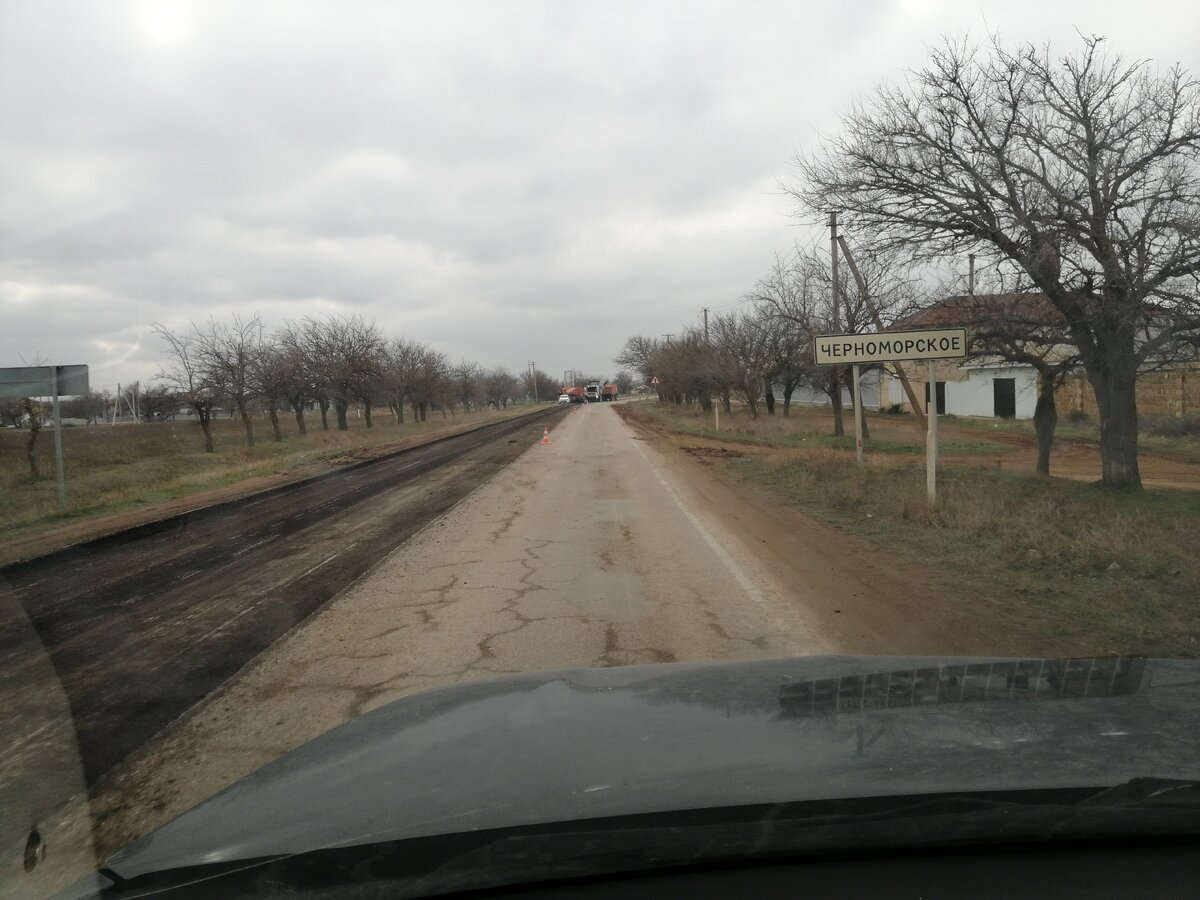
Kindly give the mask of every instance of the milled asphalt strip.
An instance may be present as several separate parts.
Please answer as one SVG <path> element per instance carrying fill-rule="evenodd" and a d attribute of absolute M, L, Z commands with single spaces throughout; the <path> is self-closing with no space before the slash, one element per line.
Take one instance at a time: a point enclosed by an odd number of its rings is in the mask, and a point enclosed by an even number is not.
<path fill-rule="evenodd" d="M 427 457 L 392 469 L 376 465 L 361 473 L 365 483 L 342 469 L 340 482 L 322 478 L 319 490 L 281 492 L 279 524 L 266 521 L 271 504 L 261 494 L 253 500 L 251 516 L 235 505 L 228 523 L 208 520 L 202 526 L 156 530 L 139 540 L 103 541 L 106 552 L 93 561 L 78 545 L 68 553 L 75 565 L 57 565 L 47 558 L 52 577 L 28 563 L 22 565 L 29 580 L 11 586 L 45 641 L 70 700 L 90 783 L 370 568 L 378 560 L 506 466 L 533 441 L 545 418 L 536 414 L 486 426 L 445 440 L 410 449 Z M 139 547 L 153 544 L 153 567 L 139 559 Z M 241 540 L 260 545 L 242 556 Z M 322 561 L 291 573 L 314 557 Z M 247 526 L 256 534 L 238 536 Z M 172 555 L 184 566 L 171 567 Z M 113 580 L 102 584 L 105 570 Z"/>

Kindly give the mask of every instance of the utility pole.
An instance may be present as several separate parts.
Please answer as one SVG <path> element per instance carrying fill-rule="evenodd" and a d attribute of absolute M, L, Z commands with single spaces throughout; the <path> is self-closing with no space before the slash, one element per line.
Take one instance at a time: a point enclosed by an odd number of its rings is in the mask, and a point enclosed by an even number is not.
<path fill-rule="evenodd" d="M 838 241 L 848 267 L 858 287 L 865 305 L 874 325 L 878 330 L 883 331 L 885 327 L 877 309 L 870 297 L 866 283 L 856 265 L 848 244 L 843 236 L 839 235 Z M 895 362 L 893 366 L 908 398 L 914 415 L 920 423 L 922 428 L 926 427 L 925 417 L 922 411 L 916 395 L 901 363 Z"/>
<path fill-rule="evenodd" d="M 533 392 L 536 405 L 539 401 L 536 374 L 536 363 L 530 360 L 528 363 L 530 373 L 530 377 L 533 387 Z"/>
<path fill-rule="evenodd" d="M 968 293 L 973 296 L 975 292 L 975 266 L 976 254 L 970 253 L 968 256 L 969 265 L 968 282 Z"/>
<path fill-rule="evenodd" d="M 838 236 L 836 211 L 832 211 L 829 219 L 831 250 L 831 287 L 833 331 L 836 334 L 841 332 L 840 315 L 838 269 Z M 837 367 L 831 369 L 831 397 L 834 420 L 834 436 L 842 436 L 844 432 L 842 411 L 841 380 Z"/>
<path fill-rule="evenodd" d="M 708 307 L 703 307 L 704 333 L 704 339 L 707 344 L 709 341 L 709 330 L 708 315 L 710 311 Z"/>
<path fill-rule="evenodd" d="M 671 345 L 671 339 L 674 333 L 668 333 L 663 335 L 666 341 L 666 344 L 669 348 Z"/>

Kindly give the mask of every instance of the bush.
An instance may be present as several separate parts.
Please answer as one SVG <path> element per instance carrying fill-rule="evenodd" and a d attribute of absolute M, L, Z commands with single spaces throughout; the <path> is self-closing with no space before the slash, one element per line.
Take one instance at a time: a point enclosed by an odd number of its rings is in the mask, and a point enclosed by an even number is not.
<path fill-rule="evenodd" d="M 1200 416 L 1193 415 L 1181 417 L 1151 416 L 1141 418 L 1139 431 L 1150 437 L 1185 437 L 1200 436 Z"/>

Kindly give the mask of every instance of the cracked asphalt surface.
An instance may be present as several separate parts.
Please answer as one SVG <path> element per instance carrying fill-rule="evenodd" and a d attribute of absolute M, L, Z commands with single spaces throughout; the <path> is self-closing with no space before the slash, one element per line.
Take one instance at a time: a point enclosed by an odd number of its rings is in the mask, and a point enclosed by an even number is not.
<path fill-rule="evenodd" d="M 125 758 L 417 531 L 513 460 L 558 413 L 548 409 L 548 415 L 506 420 L 316 478 L 108 536 L 0 569 L 0 592 L 24 611 L 53 664 L 69 703 L 87 784 L 94 785 Z M 16 654 L 25 633 L 5 621 L 0 623 L 0 676 L 13 685 L 25 679 L 28 654 Z"/>
<path fill-rule="evenodd" d="M 380 562 L 372 571 L 275 644 L 154 743 L 131 756 L 92 799 L 100 853 L 117 849 L 283 753 L 365 711 L 417 691 L 469 679 L 542 669 L 837 652 L 807 609 L 757 560 L 753 549 L 726 527 L 722 510 L 693 502 L 685 476 L 631 430 L 607 403 L 574 408 L 553 425 L 548 446 L 535 441 L 520 457 Z"/>

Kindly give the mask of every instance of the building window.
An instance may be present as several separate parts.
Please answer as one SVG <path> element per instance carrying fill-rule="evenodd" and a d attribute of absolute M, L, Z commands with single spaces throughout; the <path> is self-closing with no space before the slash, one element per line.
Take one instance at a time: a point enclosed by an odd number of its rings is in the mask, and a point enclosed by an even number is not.
<path fill-rule="evenodd" d="M 946 415 L 946 393 L 945 391 L 946 383 L 939 380 L 936 384 L 936 415 Z M 929 383 L 925 382 L 925 408 L 927 412 L 929 408 Z"/>

